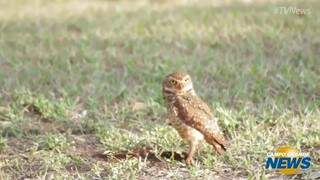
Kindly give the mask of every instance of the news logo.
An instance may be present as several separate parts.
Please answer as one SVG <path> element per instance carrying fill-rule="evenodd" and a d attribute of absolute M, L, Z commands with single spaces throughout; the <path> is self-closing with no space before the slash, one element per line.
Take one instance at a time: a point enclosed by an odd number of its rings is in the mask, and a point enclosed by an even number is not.
<path fill-rule="evenodd" d="M 272 152 L 267 154 L 267 158 L 265 163 L 265 167 L 266 169 L 277 170 L 279 173 L 284 174 L 300 174 L 309 169 L 311 165 L 311 158 L 309 154 L 309 153 L 300 152 L 300 150 L 289 147 L 280 147 L 275 150 L 275 152 Z"/>

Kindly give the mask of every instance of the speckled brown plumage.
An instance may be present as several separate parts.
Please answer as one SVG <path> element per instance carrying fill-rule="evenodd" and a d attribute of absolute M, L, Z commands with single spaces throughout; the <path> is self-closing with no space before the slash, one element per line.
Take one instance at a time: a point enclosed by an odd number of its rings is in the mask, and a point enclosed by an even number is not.
<path fill-rule="evenodd" d="M 219 127 L 210 110 L 208 106 L 198 97 L 194 95 L 187 93 L 188 94 L 178 96 L 174 104 L 178 111 L 177 116 L 186 124 L 196 129 L 203 134 L 205 139 L 207 143 L 211 144 L 219 154 L 223 154 L 226 149 L 226 142 L 223 136 L 221 135 Z"/>
<path fill-rule="evenodd" d="M 193 160 L 193 156 L 197 149 L 198 144 L 204 139 L 205 139 L 207 143 L 211 144 L 218 153 L 219 154 L 223 154 L 226 149 L 226 142 L 223 136 L 220 131 L 219 127 L 216 120 L 211 112 L 210 108 L 197 96 L 193 88 L 192 82 L 190 76 L 187 74 L 179 72 L 176 72 L 169 75 L 164 79 L 163 84 L 163 95 L 167 105 L 169 120 L 172 125 L 183 139 L 187 140 L 190 146 L 188 156 L 186 160 L 187 164 L 191 164 Z"/>

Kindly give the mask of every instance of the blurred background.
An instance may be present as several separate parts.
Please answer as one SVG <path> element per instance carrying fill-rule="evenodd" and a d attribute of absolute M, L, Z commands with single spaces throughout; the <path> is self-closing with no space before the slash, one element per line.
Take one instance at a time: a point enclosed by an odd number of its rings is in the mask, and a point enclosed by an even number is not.
<path fill-rule="evenodd" d="M 0 178 L 8 179 L 15 178 L 58 177 L 98 178 L 111 177 L 156 178 L 161 168 L 166 178 L 210 176 L 223 177 L 223 170 L 238 169 L 224 173 L 233 177 L 273 177 L 273 172 L 266 172 L 261 164 L 266 153 L 279 145 L 288 144 L 314 154 L 315 169 L 319 167 L 320 127 L 319 119 L 320 95 L 320 27 L 319 0 L 302 1 L 294 0 L 286 1 L 246 0 L 240 1 L 178 0 L 174 1 L 164 0 L 109 1 L 105 0 L 0 0 L 0 7 L 0 160 Z M 157 152 L 161 150 L 184 151 L 186 146 L 172 129 L 165 124 L 165 112 L 161 91 L 161 82 L 164 76 L 176 70 L 186 71 L 191 75 L 197 92 L 212 108 L 226 134 L 233 144 L 227 158 L 217 158 L 206 145 L 203 156 L 197 157 L 200 163 L 193 169 L 189 169 L 174 161 L 156 165 L 141 161 L 137 158 L 120 160 L 115 162 L 105 160 L 107 152 L 114 154 L 128 152 L 141 147 L 150 147 Z M 101 154 L 102 160 L 94 156 L 93 152 Z"/>

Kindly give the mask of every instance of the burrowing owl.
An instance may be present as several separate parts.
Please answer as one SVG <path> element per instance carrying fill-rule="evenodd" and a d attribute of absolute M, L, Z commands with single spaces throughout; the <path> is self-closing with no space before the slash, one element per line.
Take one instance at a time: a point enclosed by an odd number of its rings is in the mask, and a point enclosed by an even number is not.
<path fill-rule="evenodd" d="M 226 149 L 226 142 L 220 130 L 216 120 L 211 112 L 209 107 L 197 96 L 193 88 L 193 85 L 190 76 L 187 74 L 179 72 L 174 73 L 170 74 L 164 79 L 163 84 L 163 94 L 167 107 L 169 118 L 170 124 L 175 128 L 182 138 L 188 141 L 189 145 L 189 151 L 186 160 L 186 164 L 192 164 L 194 155 L 200 142 L 205 139 L 207 143 L 211 144 L 217 152 L 219 154 L 223 154 Z"/>

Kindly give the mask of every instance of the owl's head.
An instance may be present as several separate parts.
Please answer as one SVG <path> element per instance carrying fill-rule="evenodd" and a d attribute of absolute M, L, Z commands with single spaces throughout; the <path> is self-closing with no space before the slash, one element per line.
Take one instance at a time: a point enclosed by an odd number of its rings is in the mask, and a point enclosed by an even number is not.
<path fill-rule="evenodd" d="M 195 94 L 195 92 L 193 88 L 193 84 L 189 75 L 185 73 L 181 72 L 175 72 L 171 74 L 167 75 L 163 82 L 163 93 L 166 94 L 181 94 L 188 93 Z"/>

